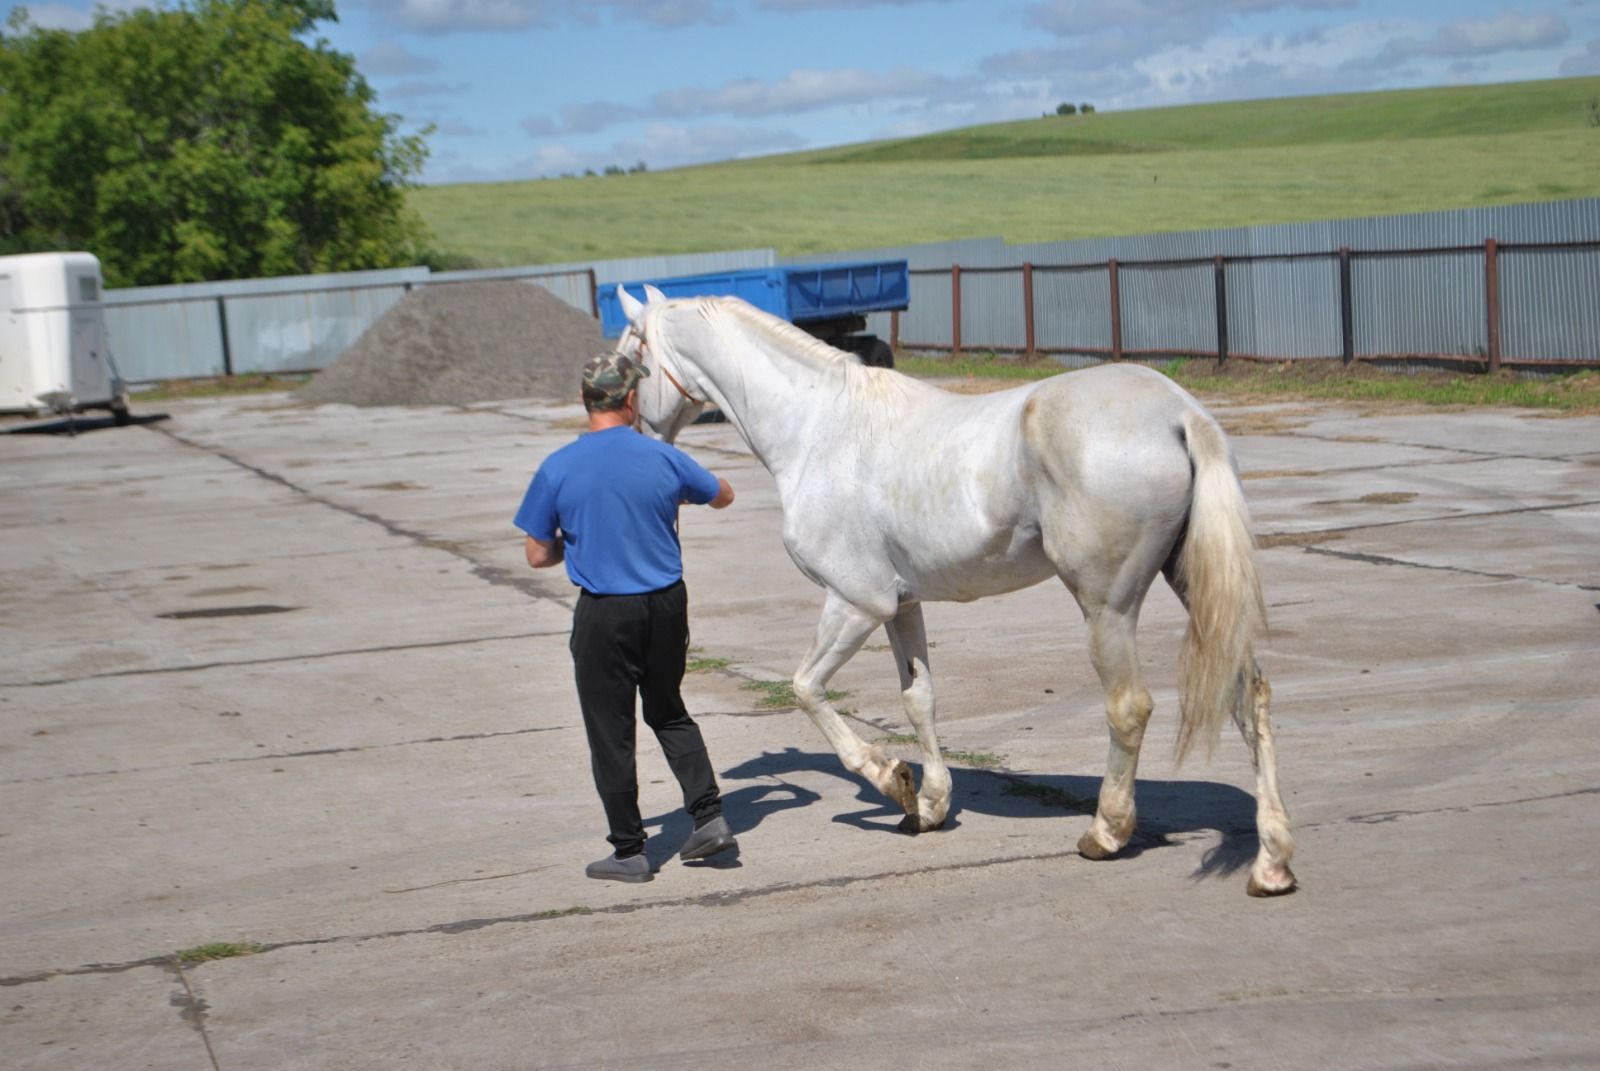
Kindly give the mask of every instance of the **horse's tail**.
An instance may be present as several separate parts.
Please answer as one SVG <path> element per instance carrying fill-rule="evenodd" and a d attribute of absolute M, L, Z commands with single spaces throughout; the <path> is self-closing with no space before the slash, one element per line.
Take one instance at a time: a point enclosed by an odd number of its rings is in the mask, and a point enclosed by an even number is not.
<path fill-rule="evenodd" d="M 1247 506 L 1226 438 L 1216 422 L 1200 410 L 1189 410 L 1181 419 L 1194 474 L 1187 526 L 1173 581 L 1188 607 L 1189 621 L 1180 662 L 1180 723 L 1175 754 L 1180 764 L 1197 742 L 1203 742 L 1207 757 L 1213 752 L 1225 715 L 1247 726 L 1255 640 L 1266 629 L 1266 612 L 1256 563 Z"/>

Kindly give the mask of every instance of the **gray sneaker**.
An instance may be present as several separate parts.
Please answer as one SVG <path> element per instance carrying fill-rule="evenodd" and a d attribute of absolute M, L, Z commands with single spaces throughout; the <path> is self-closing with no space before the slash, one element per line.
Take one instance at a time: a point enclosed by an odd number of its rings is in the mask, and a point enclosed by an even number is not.
<path fill-rule="evenodd" d="M 719 815 L 696 830 L 688 837 L 679 853 L 681 860 L 690 861 L 705 858 L 736 847 L 737 842 L 725 819 Z"/>
<path fill-rule="evenodd" d="M 654 879 L 648 859 L 644 854 L 640 853 L 626 858 L 619 858 L 613 855 L 589 864 L 586 868 L 586 876 L 593 879 L 610 880 L 632 883 L 648 882 Z"/>

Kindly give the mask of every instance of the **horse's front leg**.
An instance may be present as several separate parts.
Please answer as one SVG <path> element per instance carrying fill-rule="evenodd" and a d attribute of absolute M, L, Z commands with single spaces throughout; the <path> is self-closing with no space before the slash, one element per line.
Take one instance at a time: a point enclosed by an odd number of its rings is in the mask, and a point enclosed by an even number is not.
<path fill-rule="evenodd" d="M 951 778 L 936 735 L 934 690 L 928 664 L 928 647 L 920 602 L 902 605 L 886 626 L 899 674 L 905 712 L 916 732 L 923 757 L 923 777 L 915 811 L 910 811 L 900 825 L 901 830 L 913 834 L 941 828 L 947 816 L 951 795 Z"/>
<path fill-rule="evenodd" d="M 796 700 L 825 736 L 849 771 L 858 773 L 905 810 L 908 816 L 918 815 L 918 805 L 914 778 L 907 764 L 887 756 L 879 746 L 866 744 L 846 723 L 826 697 L 827 685 L 835 673 L 858 651 L 868 636 L 883 622 L 829 591 L 813 644 L 793 677 Z"/>

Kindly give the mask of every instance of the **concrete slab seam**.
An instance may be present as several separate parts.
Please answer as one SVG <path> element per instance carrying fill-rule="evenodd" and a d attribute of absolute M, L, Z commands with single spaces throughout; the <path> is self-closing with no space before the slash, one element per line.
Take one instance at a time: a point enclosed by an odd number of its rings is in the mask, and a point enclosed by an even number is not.
<path fill-rule="evenodd" d="M 264 761 L 276 761 L 375 751 L 392 748 L 430 744 L 468 742 L 505 737 L 578 729 L 576 725 L 558 725 L 447 736 L 439 736 L 361 746 L 338 747 L 199 760 L 168 766 L 151 766 L 77 772 L 34 778 L 20 778 L 0 780 L 0 785 L 47 783 L 89 777 L 125 775 L 171 769 L 179 769 Z"/>
<path fill-rule="evenodd" d="M 1503 580 L 1521 581 L 1565 588 L 1571 587 L 1581 591 L 1600 591 L 1600 585 L 1588 585 L 1508 573 L 1499 573 L 1469 569 L 1457 566 L 1437 565 L 1360 552 L 1341 551 L 1317 546 L 1302 546 L 1303 552 L 1368 564 L 1396 566 L 1453 573 L 1461 575 Z"/>
<path fill-rule="evenodd" d="M 621 915 L 650 910 L 690 907 L 728 907 L 782 893 L 821 889 L 834 889 L 930 874 L 949 874 L 1020 863 L 1056 861 L 1081 857 L 1076 848 L 1053 852 L 994 857 L 945 865 L 827 878 L 638 903 L 616 904 L 599 908 L 579 907 L 455 921 L 405 929 L 264 943 L 256 955 L 288 949 L 439 934 L 452 936 L 496 926 L 545 922 L 577 915 Z M 1336 822 L 1296 824 L 1296 832 L 1305 832 L 1349 822 L 1377 824 L 1417 817 L 1470 812 L 1483 807 L 1513 806 L 1600 793 L 1600 788 L 1585 788 L 1563 793 L 1420 811 L 1396 811 L 1344 817 Z M 171 954 L 122 962 L 53 969 L 26 975 L 0 977 L 0 987 L 13 987 L 44 982 L 54 977 L 118 973 L 146 967 L 171 968 L 175 962 Z M 1158 827 L 1149 832 L 1161 837 Z"/>
<path fill-rule="evenodd" d="M 275 483 L 315 503 L 375 525 L 391 534 L 408 540 L 421 547 L 443 551 L 471 565 L 473 575 L 493 585 L 512 588 L 539 600 L 550 601 L 569 609 L 573 607 L 574 597 L 553 594 L 545 590 L 534 580 L 517 575 L 505 568 L 481 562 L 462 550 L 458 544 L 429 537 L 424 533 L 403 527 L 376 514 L 337 502 L 316 494 L 286 478 L 245 461 L 225 451 L 204 445 L 168 429 L 155 426 L 153 430 L 181 444 L 223 460 L 270 482 Z"/>
<path fill-rule="evenodd" d="M 180 1007 L 180 1018 L 189 1024 L 199 1035 L 214 1071 L 220 1071 L 220 1066 L 205 1023 L 208 1004 L 196 994 L 182 964 L 174 960 L 170 965 L 182 986 L 183 996 L 174 998 L 174 1003 Z"/>
<path fill-rule="evenodd" d="M 32 681 L 0 682 L 0 688 L 27 688 L 60 686 L 101 679 L 191 672 L 358 656 L 476 644 L 542 638 L 556 638 L 569 636 L 569 629 L 544 631 L 370 647 L 277 656 L 269 658 L 230 660 L 175 666 L 164 666 L 117 670 L 69 678 L 49 678 Z"/>
<path fill-rule="evenodd" d="M 1320 529 L 1258 533 L 1257 540 L 1285 539 L 1308 540 L 1314 537 L 1419 524 L 1474 520 L 1531 513 L 1544 513 L 1600 506 L 1600 500 L 1584 500 L 1584 501 L 1457 514 L 1373 522 Z"/>

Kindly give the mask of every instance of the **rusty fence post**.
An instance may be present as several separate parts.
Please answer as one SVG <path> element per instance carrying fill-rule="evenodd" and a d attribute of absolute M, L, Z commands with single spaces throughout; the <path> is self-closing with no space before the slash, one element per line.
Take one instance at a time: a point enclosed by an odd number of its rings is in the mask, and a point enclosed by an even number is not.
<path fill-rule="evenodd" d="M 1354 357 L 1352 281 L 1351 276 L 1351 252 L 1348 247 L 1342 246 L 1338 248 L 1342 349 L 1342 362 L 1347 365 L 1352 364 Z"/>
<path fill-rule="evenodd" d="M 598 304 L 598 285 L 595 271 L 592 267 L 586 270 L 589 284 L 589 294 L 591 301 L 591 314 L 595 319 L 599 319 L 600 315 Z"/>
<path fill-rule="evenodd" d="M 1226 275 L 1225 261 L 1222 255 L 1217 255 L 1214 260 L 1216 316 L 1217 358 L 1220 366 L 1226 362 L 1228 355 L 1228 329 Z"/>
<path fill-rule="evenodd" d="M 1112 360 L 1117 361 L 1122 360 L 1122 331 L 1118 261 L 1112 257 L 1108 262 L 1108 270 L 1112 343 Z"/>
<path fill-rule="evenodd" d="M 952 320 L 951 353 L 952 358 L 961 356 L 961 270 L 959 264 L 953 264 L 951 268 L 952 302 Z"/>
<path fill-rule="evenodd" d="M 889 343 L 891 350 L 898 352 L 899 348 L 900 326 L 900 310 L 891 310 L 890 315 L 890 336 Z"/>
<path fill-rule="evenodd" d="M 1498 241 L 1492 237 L 1485 241 L 1485 290 L 1488 370 L 1491 374 L 1499 372 L 1501 367 L 1500 294 L 1498 271 Z"/>
<path fill-rule="evenodd" d="M 1022 280 L 1024 304 L 1025 334 L 1025 358 L 1032 359 L 1036 353 L 1035 318 L 1033 282 L 1033 266 L 1030 261 L 1022 264 Z"/>
<path fill-rule="evenodd" d="M 219 295 L 216 299 L 216 303 L 223 369 L 223 375 L 231 377 L 234 373 L 229 333 L 229 329 L 225 297 Z"/>

